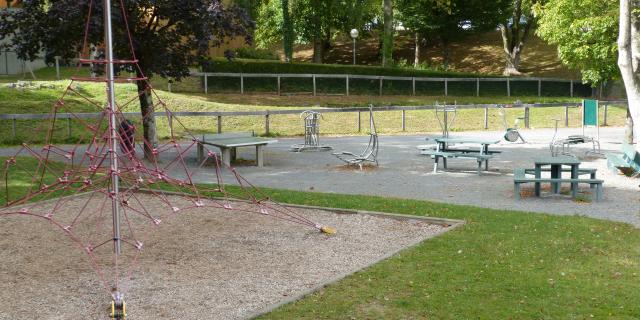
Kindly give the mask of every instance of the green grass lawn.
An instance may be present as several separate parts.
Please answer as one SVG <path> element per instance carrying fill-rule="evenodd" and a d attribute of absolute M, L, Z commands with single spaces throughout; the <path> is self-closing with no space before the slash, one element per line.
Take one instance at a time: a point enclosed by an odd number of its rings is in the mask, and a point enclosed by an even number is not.
<path fill-rule="evenodd" d="M 175 93 L 159 90 L 158 93 L 172 111 L 260 111 L 286 108 L 301 111 L 312 106 L 311 101 L 325 107 L 366 106 L 368 102 L 377 105 L 418 105 L 433 104 L 437 101 L 462 104 L 479 103 L 511 103 L 517 99 L 526 102 L 576 102 L 580 99 L 557 97 L 497 97 L 387 96 L 381 97 L 361 96 L 339 97 L 332 96 L 318 97 L 299 96 L 291 97 L 268 95 L 232 95 L 185 93 Z M 0 113 L 51 113 L 54 102 L 58 100 L 69 82 L 63 81 L 37 81 L 34 89 L 17 89 L 0 87 Z M 406 131 L 402 131 L 401 111 L 376 112 L 376 122 L 378 131 L 383 134 L 435 132 L 441 130 L 432 110 L 406 111 Z M 49 126 L 48 121 L 32 120 L 15 120 L 16 136 L 13 136 L 13 122 L 9 120 L 0 121 L 0 145 L 14 145 L 27 141 L 41 143 Z M 358 134 L 358 113 L 325 113 L 321 123 L 321 133 L 327 135 L 349 135 Z M 270 135 L 283 136 L 303 135 L 303 124 L 297 114 L 289 115 L 270 115 Z M 259 134 L 264 134 L 264 118 L 260 116 L 223 117 L 222 131 L 243 131 L 252 130 Z M 186 129 L 175 127 L 175 134 L 182 135 L 187 131 L 197 133 L 217 131 L 217 120 L 212 117 L 183 117 L 179 119 Z M 80 141 L 85 132 L 76 120 L 55 122 L 54 143 Z M 461 110 L 452 131 L 483 130 L 483 110 Z M 533 128 L 551 127 L 554 123 L 551 119 L 564 117 L 564 108 L 547 108 L 531 110 L 531 124 Z M 98 112 L 97 108 L 88 104 L 79 95 L 71 94 L 66 97 L 66 104 L 59 112 Z M 90 99 L 100 104 L 104 102 L 104 89 L 101 84 L 81 83 L 76 89 Z M 608 125 L 623 126 L 626 114 L 625 107 L 611 107 L 608 116 Z M 117 100 L 122 102 L 136 96 L 136 87 L 132 85 L 117 85 Z M 489 130 L 503 130 L 502 119 L 497 110 L 491 110 L 489 117 Z M 157 117 L 158 134 L 162 139 L 170 136 L 167 118 Z M 580 126 L 579 109 L 573 107 L 570 111 L 570 126 Z M 511 127 L 515 118 L 524 115 L 521 109 L 507 110 L 507 122 Z M 137 100 L 123 109 L 130 112 L 138 112 Z M 366 114 L 362 116 L 362 133 L 368 132 Z"/>
<path fill-rule="evenodd" d="M 269 190 L 276 200 L 285 202 L 460 219 L 468 221 L 465 226 L 419 245 L 349 277 L 295 303 L 287 305 L 264 317 L 268 319 L 423 319 L 579 319 L 596 318 L 635 319 L 640 313 L 639 292 L 640 232 L 628 225 L 577 217 L 565 217 L 510 211 L 504 211 L 390 198 Z"/>
<path fill-rule="evenodd" d="M 637 319 L 640 314 L 640 269 L 640 231 L 629 225 L 572 216 L 557 216 L 511 211 L 496 210 L 402 199 L 265 189 L 267 193 L 279 202 L 389 212 L 423 216 L 463 219 L 467 223 L 462 227 L 403 251 L 395 256 L 350 276 L 297 302 L 284 306 L 261 318 L 266 319 L 559 319 Z M 16 196 L 28 189 L 29 182 L 26 176 L 13 176 L 8 182 Z M 36 161 L 22 158 L 19 163 L 26 168 L 35 168 Z"/>

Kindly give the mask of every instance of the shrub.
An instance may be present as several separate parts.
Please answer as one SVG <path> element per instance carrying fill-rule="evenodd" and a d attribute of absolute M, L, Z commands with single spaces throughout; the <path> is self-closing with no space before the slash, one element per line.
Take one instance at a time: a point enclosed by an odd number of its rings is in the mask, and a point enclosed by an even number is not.
<path fill-rule="evenodd" d="M 235 57 L 245 59 L 266 60 L 279 60 L 278 55 L 274 52 L 263 49 L 258 49 L 250 47 L 242 47 L 244 48 L 239 48 L 235 50 Z"/>

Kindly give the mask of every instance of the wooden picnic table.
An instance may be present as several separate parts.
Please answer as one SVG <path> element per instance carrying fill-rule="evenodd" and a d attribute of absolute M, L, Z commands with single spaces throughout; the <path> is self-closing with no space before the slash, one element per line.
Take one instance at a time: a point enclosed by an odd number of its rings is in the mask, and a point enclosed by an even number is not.
<path fill-rule="evenodd" d="M 575 157 L 567 156 L 548 156 L 534 159 L 535 167 L 535 178 L 540 180 L 543 166 L 552 166 L 550 171 L 552 179 L 560 179 L 563 171 L 562 166 L 570 166 L 571 179 L 579 179 L 579 168 L 581 161 Z M 560 182 L 552 182 L 552 193 L 560 193 Z M 535 182 L 535 196 L 539 198 L 541 191 L 541 182 Z M 578 182 L 571 182 L 571 186 L 572 194 L 578 187 Z"/>

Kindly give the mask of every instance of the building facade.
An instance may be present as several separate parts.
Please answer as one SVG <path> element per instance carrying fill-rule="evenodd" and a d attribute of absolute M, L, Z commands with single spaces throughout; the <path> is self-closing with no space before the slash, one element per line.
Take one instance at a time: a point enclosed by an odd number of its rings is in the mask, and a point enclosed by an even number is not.
<path fill-rule="evenodd" d="M 41 58 L 34 61 L 24 61 L 18 58 L 16 53 L 9 49 L 0 49 L 0 75 L 12 75 L 29 73 L 29 72 L 46 66 L 44 59 Z M 0 0 L 0 10 L 20 10 L 22 0 Z"/>

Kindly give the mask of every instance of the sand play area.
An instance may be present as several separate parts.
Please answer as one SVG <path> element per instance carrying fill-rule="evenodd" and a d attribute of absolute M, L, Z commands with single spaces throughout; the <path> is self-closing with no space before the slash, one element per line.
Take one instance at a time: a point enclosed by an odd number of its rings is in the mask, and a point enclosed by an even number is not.
<path fill-rule="evenodd" d="M 141 194 L 139 198 L 149 211 L 171 217 L 158 226 L 144 227 L 141 221 L 133 222 L 137 237 L 146 239 L 130 279 L 122 280 L 127 306 L 128 319 L 243 319 L 363 268 L 398 251 L 446 231 L 448 227 L 417 218 L 398 218 L 360 213 L 335 212 L 308 208 L 292 208 L 298 213 L 315 222 L 335 227 L 338 231 L 336 235 L 327 235 L 313 228 L 263 215 L 243 211 L 242 207 L 250 204 L 233 202 L 234 210 L 214 208 L 195 208 L 172 215 L 171 209 L 152 196 Z M 109 295 L 82 249 L 48 221 L 21 215 L 0 216 L 0 300 L 0 319 L 108 319 Z M 100 200 L 79 196 L 65 202 L 63 209 L 56 212 L 60 221 L 71 219 L 80 207 L 89 202 L 89 207 L 97 207 Z M 109 231 L 110 216 L 97 214 L 86 219 L 87 231 L 94 228 L 101 218 Z M 108 244 L 95 251 L 104 255 L 102 263 L 108 266 L 111 248 Z M 179 196 L 170 196 L 174 205 L 186 207 L 189 201 Z M 51 207 L 53 201 L 30 207 L 33 212 Z M 109 278 L 109 267 L 103 270 Z"/>

